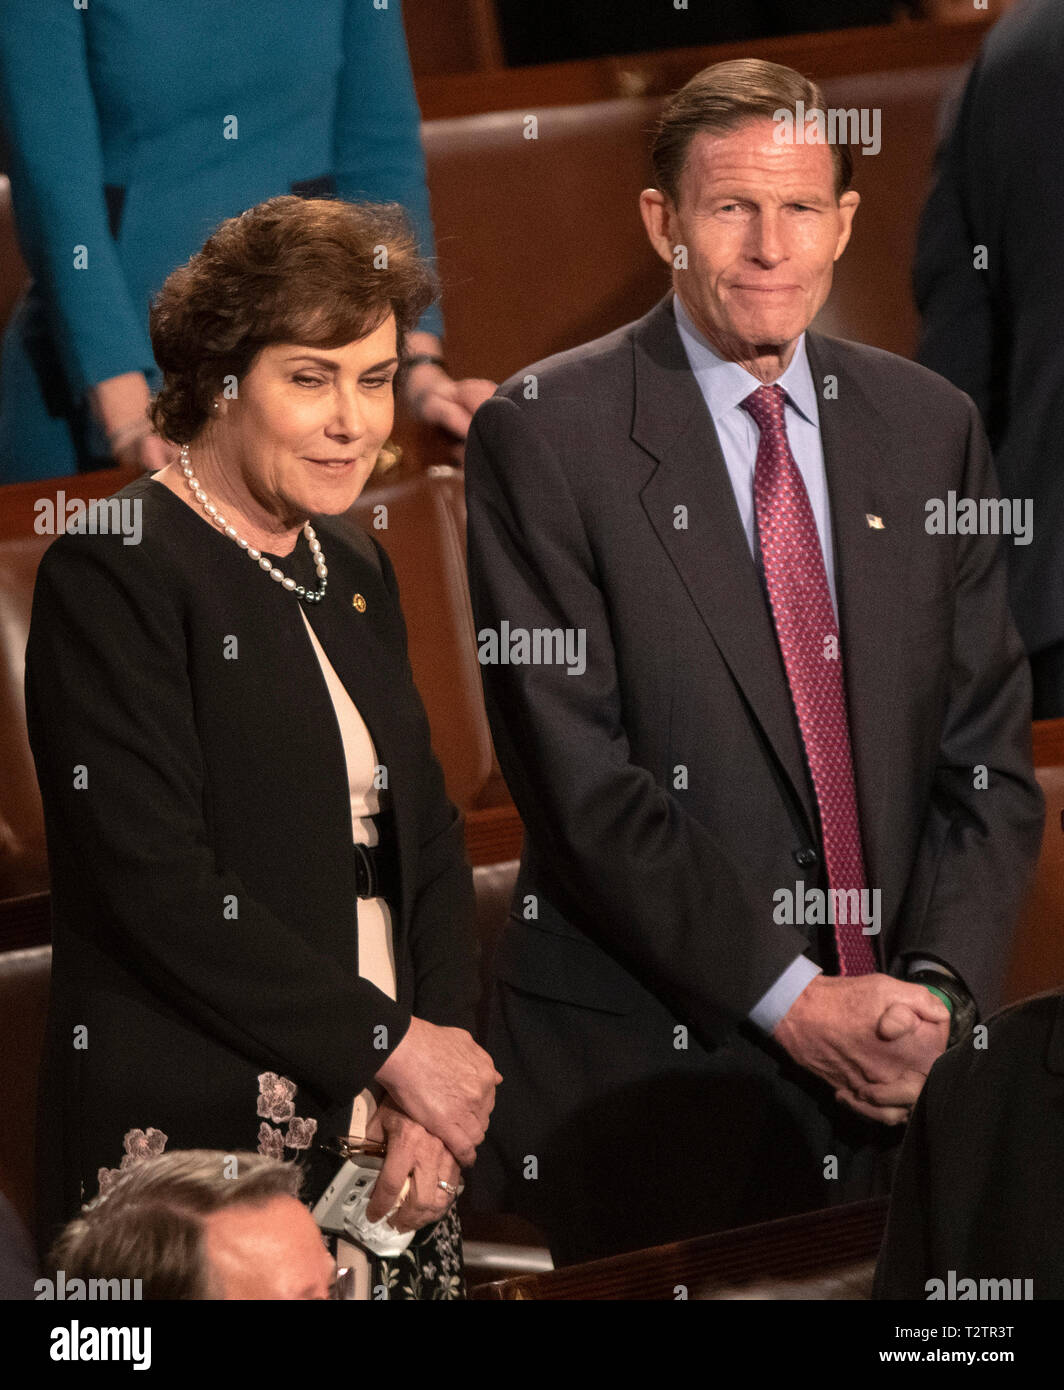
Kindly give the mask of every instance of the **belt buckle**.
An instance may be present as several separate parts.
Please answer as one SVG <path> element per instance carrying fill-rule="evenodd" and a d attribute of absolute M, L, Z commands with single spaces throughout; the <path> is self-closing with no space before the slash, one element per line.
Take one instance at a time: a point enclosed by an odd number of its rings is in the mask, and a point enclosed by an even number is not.
<path fill-rule="evenodd" d="M 356 843 L 354 847 L 356 854 L 356 877 L 357 893 L 359 897 L 368 899 L 379 896 L 375 867 L 372 859 L 365 846 Z"/>

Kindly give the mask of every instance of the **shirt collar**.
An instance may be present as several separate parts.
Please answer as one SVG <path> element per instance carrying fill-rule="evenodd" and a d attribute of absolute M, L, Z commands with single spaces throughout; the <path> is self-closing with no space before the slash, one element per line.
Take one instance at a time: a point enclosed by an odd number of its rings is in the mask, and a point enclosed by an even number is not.
<path fill-rule="evenodd" d="M 678 294 L 673 295 L 673 304 L 676 324 L 693 372 L 705 398 L 712 417 L 716 421 L 727 412 L 735 408 L 762 383 L 738 363 L 724 360 L 717 354 L 693 323 Z M 805 332 L 798 339 L 790 364 L 776 381 L 787 393 L 789 403 L 809 422 L 819 428 L 816 392 L 806 349 Z"/>

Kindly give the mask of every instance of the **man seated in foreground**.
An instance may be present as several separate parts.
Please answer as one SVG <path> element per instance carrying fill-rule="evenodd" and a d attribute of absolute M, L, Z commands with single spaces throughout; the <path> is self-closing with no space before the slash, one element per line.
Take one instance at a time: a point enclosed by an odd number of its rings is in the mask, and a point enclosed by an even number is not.
<path fill-rule="evenodd" d="M 303 1176 L 296 1166 L 252 1153 L 227 1154 L 206 1150 L 187 1150 L 163 1154 L 141 1162 L 122 1175 L 109 1191 L 64 1228 L 51 1252 L 51 1272 L 69 1289 L 72 1280 L 126 1280 L 122 1296 L 152 1300 L 318 1300 L 330 1298 L 336 1276 L 335 1264 L 308 1209 L 297 1199 Z"/>

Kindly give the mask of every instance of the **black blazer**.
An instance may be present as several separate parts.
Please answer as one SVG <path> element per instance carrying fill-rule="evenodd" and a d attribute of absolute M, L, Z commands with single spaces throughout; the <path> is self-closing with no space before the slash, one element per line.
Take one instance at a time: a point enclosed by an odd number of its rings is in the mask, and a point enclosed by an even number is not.
<path fill-rule="evenodd" d="M 488 1044 L 509 1084 L 501 1088 L 493 1128 L 515 1113 L 513 1166 L 530 1114 L 566 1088 L 572 1114 L 624 1076 L 627 1084 L 675 1065 L 659 1053 L 666 1022 L 685 1027 L 707 1053 L 732 1045 L 748 1012 L 798 953 L 818 954 L 807 928 L 774 921 L 774 890 L 822 883 L 820 835 L 814 797 L 772 622 L 740 520 L 715 430 L 677 332 L 669 297 L 637 323 L 526 369 L 477 411 L 466 456 L 470 579 L 477 628 L 573 628 L 586 632 L 587 671 L 577 677 L 556 664 L 484 664 L 482 676 L 499 760 L 527 830 L 513 912 L 497 958 L 497 976 L 516 991 L 499 1006 Z M 926 499 L 994 492 L 990 455 L 973 403 L 937 376 L 891 354 L 809 332 L 806 340 L 819 406 L 834 532 L 841 638 L 868 885 L 882 891 L 881 967 L 900 974 L 907 955 L 935 956 L 957 971 L 985 1014 L 997 1001 L 1014 922 L 1042 834 L 1042 799 L 1031 770 L 1029 671 L 1006 608 L 1004 564 L 996 537 L 927 535 Z M 574 1081 L 579 1046 L 521 1032 L 530 996 L 575 1004 L 602 1043 L 599 1064 Z M 654 1027 L 636 1021 L 663 1010 Z"/>
<path fill-rule="evenodd" d="M 395 1002 L 357 975 L 356 885 L 347 777 L 339 727 L 295 597 L 271 582 L 237 547 L 162 485 L 143 478 L 119 494 L 142 506 L 143 541 L 127 547 L 120 536 L 65 535 L 49 548 L 39 568 L 27 657 L 27 715 L 45 810 L 53 893 L 53 981 L 41 1113 L 42 1234 L 96 1192 L 97 1168 L 118 1168 L 127 1132 L 152 1127 L 167 1134 L 167 1147 L 256 1148 L 262 1123 L 257 1076 L 271 1071 L 295 1083 L 294 1114 L 317 1120 L 320 1134 L 345 1132 L 350 1103 L 402 1038 L 413 1012 L 438 1024 L 470 1027 L 476 992 L 472 887 L 458 814 L 448 801 L 409 664 L 394 572 L 372 539 L 342 521 L 314 518 L 329 568 L 328 597 L 305 611 L 330 661 L 366 721 L 387 776 L 402 880 L 394 915 L 398 997 Z M 310 585 L 316 584 L 305 539 L 282 567 Z M 322 1161 L 319 1178 L 335 1170 L 335 1160 Z"/>
<path fill-rule="evenodd" d="M 908 1127 L 894 1186 L 886 1236 L 877 1271 L 875 1294 L 879 1298 L 926 1300 L 930 1293 L 947 1297 L 952 1284 L 954 1298 L 972 1290 L 960 1286 L 961 1279 L 1009 1280 L 1008 1296 L 1040 1300 L 1064 1298 L 1064 1268 L 1060 1255 L 1064 1226 L 1064 996 L 1056 993 L 1027 1000 L 992 1018 L 978 1048 L 969 1043 L 954 1048 L 935 1063 Z M 998 1285 L 976 1292 L 980 1299 L 1003 1297 Z"/>

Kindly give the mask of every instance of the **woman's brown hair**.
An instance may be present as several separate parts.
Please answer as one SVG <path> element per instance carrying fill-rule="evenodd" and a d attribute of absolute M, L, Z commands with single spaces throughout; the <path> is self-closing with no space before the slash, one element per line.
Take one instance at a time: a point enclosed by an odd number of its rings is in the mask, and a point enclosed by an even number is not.
<path fill-rule="evenodd" d="M 341 347 L 374 331 L 393 312 L 402 359 L 404 337 L 435 297 L 437 286 L 432 271 L 420 255 L 401 207 L 282 195 L 268 200 L 221 224 L 192 258 L 170 274 L 150 307 L 149 326 L 155 358 L 163 374 L 163 385 L 149 408 L 155 431 L 178 445 L 192 441 L 209 418 L 210 404 L 231 378 L 240 381 L 264 346 L 282 342 L 325 348 Z"/>

